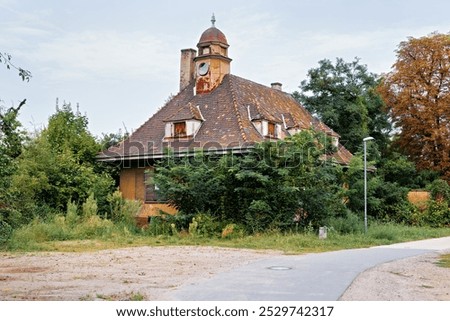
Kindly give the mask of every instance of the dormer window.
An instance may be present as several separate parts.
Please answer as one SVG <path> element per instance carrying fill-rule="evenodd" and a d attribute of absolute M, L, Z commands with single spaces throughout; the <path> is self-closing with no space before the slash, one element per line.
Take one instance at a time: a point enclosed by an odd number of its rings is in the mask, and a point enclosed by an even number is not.
<path fill-rule="evenodd" d="M 189 119 L 191 120 L 181 121 L 167 122 L 165 125 L 165 139 L 190 139 L 196 135 L 201 126 L 202 121 L 194 119 Z"/>
<path fill-rule="evenodd" d="M 261 123 L 262 127 L 261 126 L 262 134 L 262 135 L 268 138 L 272 138 L 277 139 L 282 138 L 281 135 L 281 125 L 276 123 L 272 121 L 263 120 Z"/>
<path fill-rule="evenodd" d="M 184 121 L 182 122 L 175 122 L 174 125 L 174 130 L 173 137 L 183 137 L 187 136 L 186 127 L 186 122 Z"/>
<path fill-rule="evenodd" d="M 275 138 L 277 138 L 278 134 L 277 136 L 276 124 L 272 122 L 268 122 L 268 129 L 267 136 Z"/>

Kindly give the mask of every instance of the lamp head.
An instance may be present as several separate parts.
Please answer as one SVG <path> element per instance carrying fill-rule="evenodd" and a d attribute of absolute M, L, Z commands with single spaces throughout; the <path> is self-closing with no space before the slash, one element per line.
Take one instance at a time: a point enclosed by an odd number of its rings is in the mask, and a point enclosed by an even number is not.
<path fill-rule="evenodd" d="M 366 142 L 372 140 L 374 140 L 374 138 L 369 136 L 369 137 L 364 138 L 363 141 Z"/>

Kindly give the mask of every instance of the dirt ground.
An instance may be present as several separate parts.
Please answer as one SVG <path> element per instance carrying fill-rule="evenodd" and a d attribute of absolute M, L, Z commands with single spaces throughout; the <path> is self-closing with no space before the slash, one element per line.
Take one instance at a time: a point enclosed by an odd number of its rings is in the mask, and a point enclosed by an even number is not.
<path fill-rule="evenodd" d="M 440 267 L 436 264 L 439 260 L 439 254 L 435 253 L 408 258 L 379 265 L 360 274 L 341 297 L 340 300 L 367 301 L 450 301 L 450 268 L 446 268 Z"/>
<path fill-rule="evenodd" d="M 43 253 L 21 254 L 0 253 L 0 300 L 166 300 L 170 299 L 170 292 L 180 286 L 210 277 L 216 273 L 229 270 L 269 256 L 281 253 L 270 251 L 256 251 L 248 250 L 185 246 L 187 247 L 141 247 L 137 248 L 108 250 L 86 253 Z M 436 266 L 437 254 L 426 255 L 383 264 L 367 271 L 360 275 L 343 295 L 341 300 L 450 300 L 450 270 Z"/>

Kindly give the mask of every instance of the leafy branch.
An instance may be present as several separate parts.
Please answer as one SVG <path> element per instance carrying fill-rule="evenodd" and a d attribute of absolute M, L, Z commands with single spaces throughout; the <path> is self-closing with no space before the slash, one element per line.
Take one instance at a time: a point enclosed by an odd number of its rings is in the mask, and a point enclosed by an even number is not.
<path fill-rule="evenodd" d="M 12 56 L 9 54 L 0 52 L 0 63 L 1 63 L 5 64 L 7 69 L 11 69 L 12 68 L 18 71 L 19 75 L 22 79 L 24 82 L 25 80 L 28 82 L 32 76 L 31 72 L 15 65 L 11 62 Z"/>

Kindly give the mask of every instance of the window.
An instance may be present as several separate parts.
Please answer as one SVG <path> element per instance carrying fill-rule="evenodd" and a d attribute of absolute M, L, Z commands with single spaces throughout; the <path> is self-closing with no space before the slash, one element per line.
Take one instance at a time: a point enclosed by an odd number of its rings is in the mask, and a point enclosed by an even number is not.
<path fill-rule="evenodd" d="M 158 192 L 158 186 L 153 183 L 151 178 L 154 173 L 153 170 L 147 170 L 144 172 L 144 176 L 145 196 L 145 202 L 149 203 L 160 202 L 164 202 L 164 200 L 159 197 Z"/>
<path fill-rule="evenodd" d="M 186 130 L 186 122 L 176 122 L 178 123 L 174 123 L 174 137 L 182 137 L 187 135 Z"/>
<path fill-rule="evenodd" d="M 275 123 L 269 122 L 268 125 L 268 136 L 271 137 L 277 137 L 276 132 L 276 127 Z"/>

